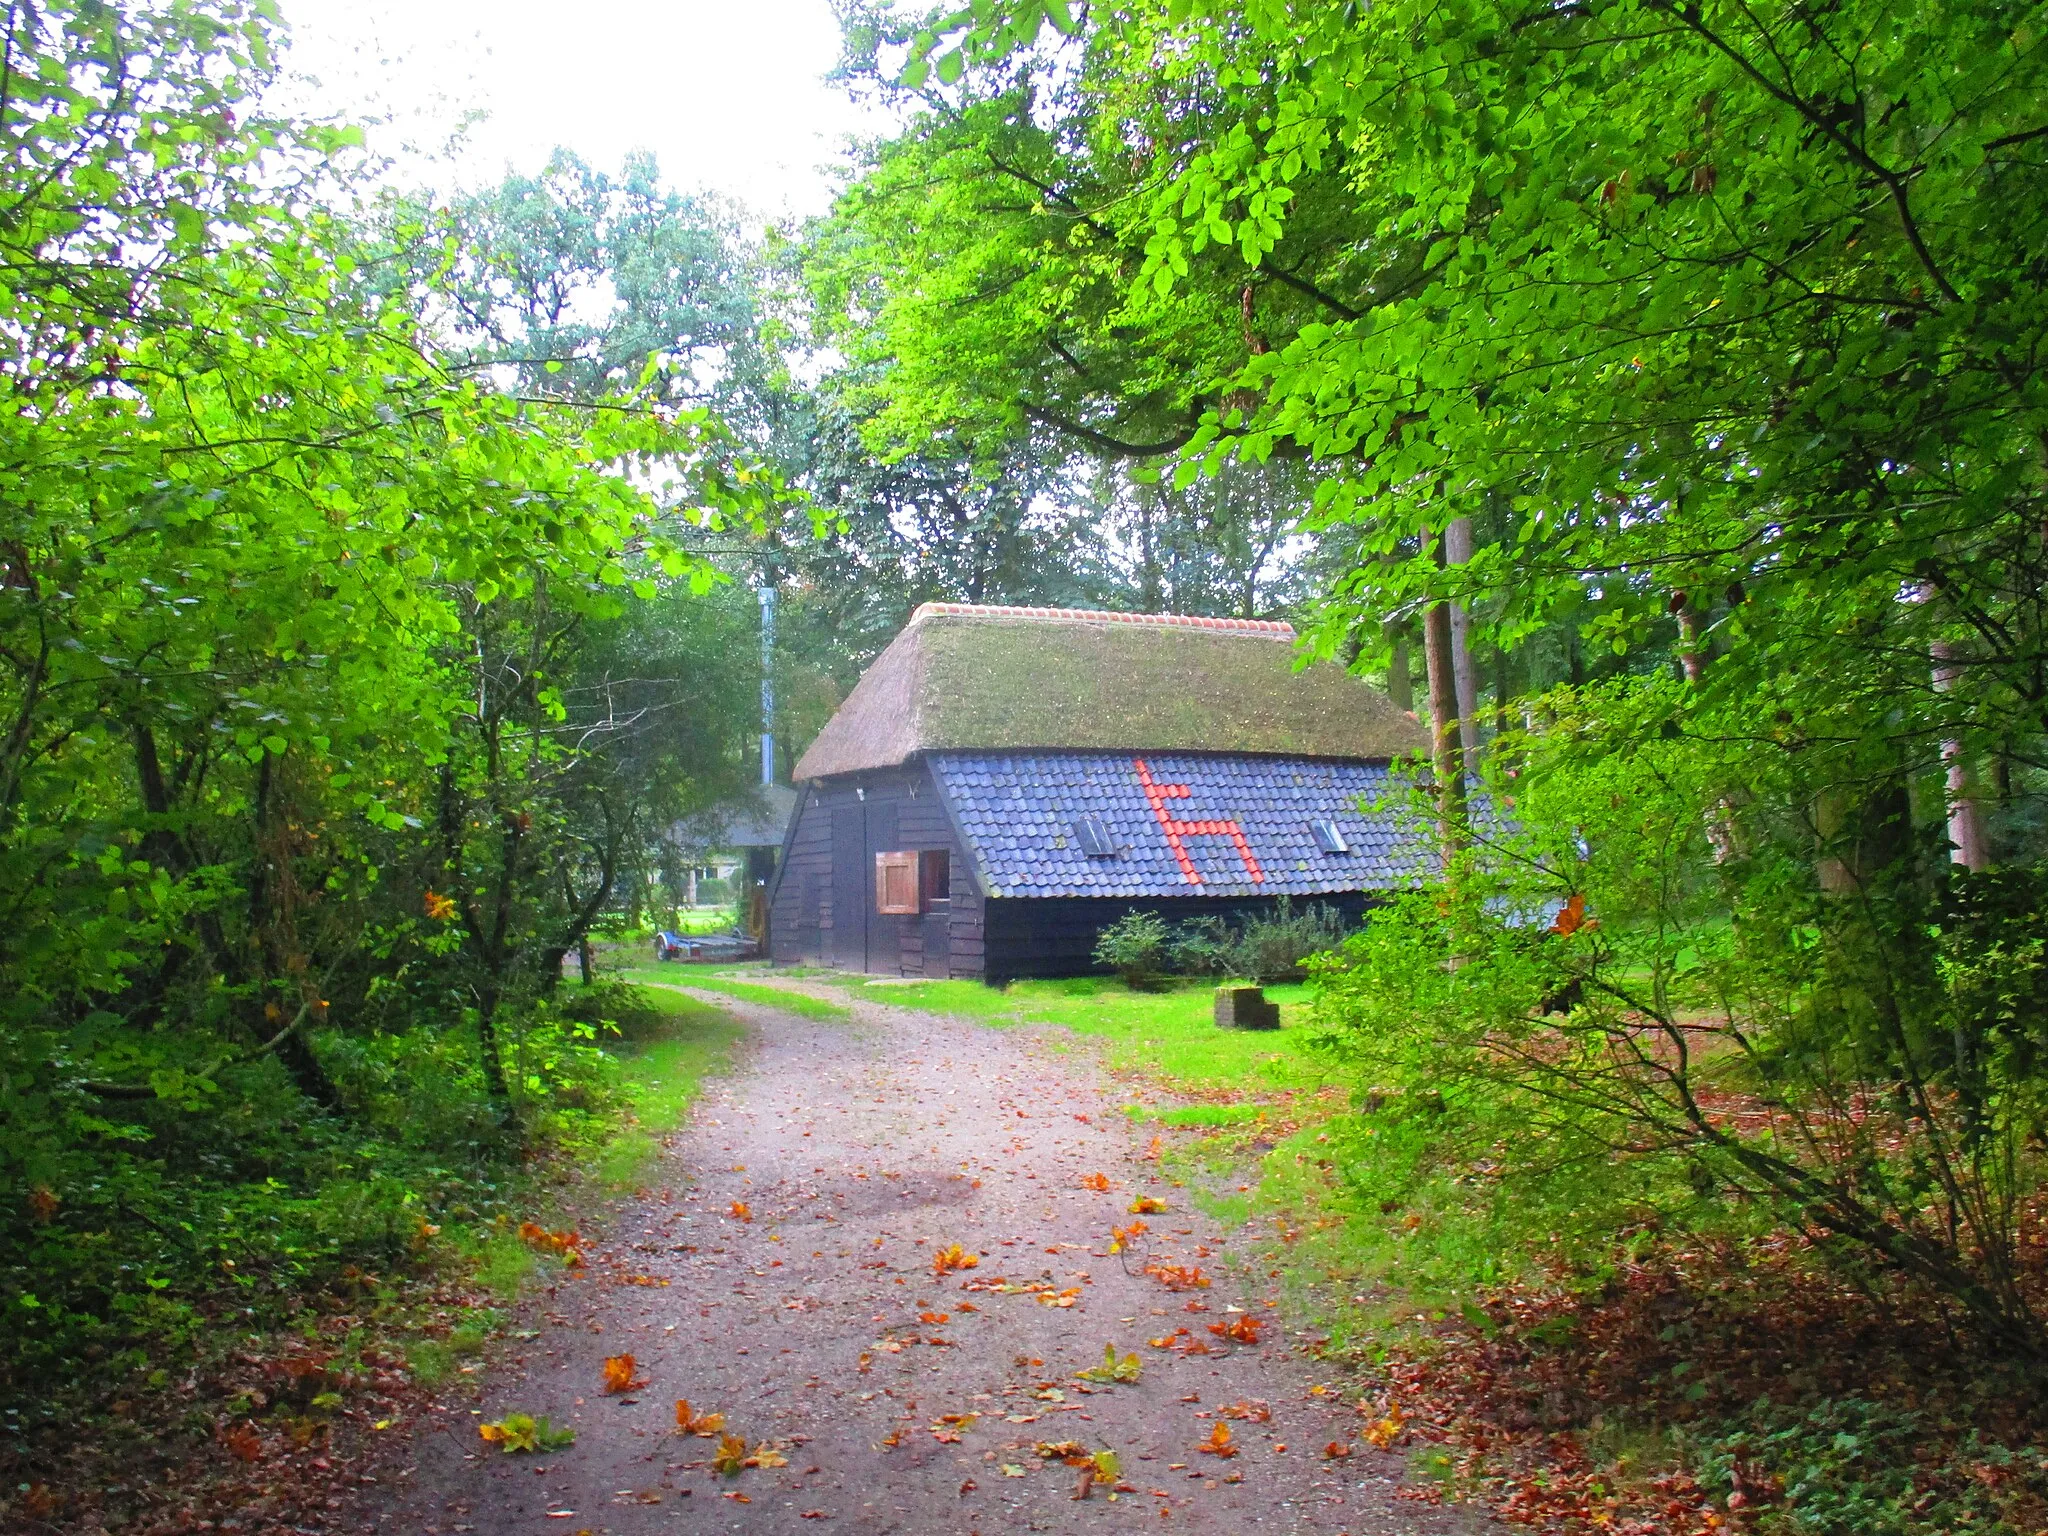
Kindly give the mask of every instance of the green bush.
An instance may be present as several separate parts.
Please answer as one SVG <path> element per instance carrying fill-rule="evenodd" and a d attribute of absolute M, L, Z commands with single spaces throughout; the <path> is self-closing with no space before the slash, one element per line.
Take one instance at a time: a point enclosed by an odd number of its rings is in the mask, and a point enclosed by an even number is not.
<path fill-rule="evenodd" d="M 1156 987 L 1166 971 L 1172 935 L 1166 923 L 1154 913 L 1133 910 L 1101 930 L 1093 951 L 1094 961 L 1113 969 L 1134 991 Z"/>

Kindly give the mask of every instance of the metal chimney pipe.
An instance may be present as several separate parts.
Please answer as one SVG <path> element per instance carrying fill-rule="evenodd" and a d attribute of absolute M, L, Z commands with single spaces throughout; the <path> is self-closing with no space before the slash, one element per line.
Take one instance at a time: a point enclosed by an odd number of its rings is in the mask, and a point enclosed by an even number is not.
<path fill-rule="evenodd" d="M 764 584 L 758 591 L 761 614 L 761 729 L 760 740 L 761 762 L 761 784 L 765 787 L 775 784 L 773 721 L 774 711 L 773 662 L 775 627 L 775 588 Z"/>

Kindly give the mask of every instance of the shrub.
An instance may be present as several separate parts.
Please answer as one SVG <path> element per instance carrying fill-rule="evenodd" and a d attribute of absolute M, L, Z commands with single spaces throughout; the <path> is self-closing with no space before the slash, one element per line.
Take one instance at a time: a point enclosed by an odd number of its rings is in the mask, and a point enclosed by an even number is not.
<path fill-rule="evenodd" d="M 1251 918 L 1242 925 L 1229 949 L 1230 972 L 1266 984 L 1304 979 L 1306 961 L 1312 956 L 1336 949 L 1345 939 L 1345 925 L 1336 910 L 1320 903 L 1295 912 L 1289 899 L 1282 896 L 1269 914 Z"/>
<path fill-rule="evenodd" d="M 1134 990 L 1143 990 L 1157 985 L 1166 967 L 1172 935 L 1166 923 L 1153 912 L 1132 911 L 1100 931 L 1093 953 L 1094 960 L 1113 969 Z"/>

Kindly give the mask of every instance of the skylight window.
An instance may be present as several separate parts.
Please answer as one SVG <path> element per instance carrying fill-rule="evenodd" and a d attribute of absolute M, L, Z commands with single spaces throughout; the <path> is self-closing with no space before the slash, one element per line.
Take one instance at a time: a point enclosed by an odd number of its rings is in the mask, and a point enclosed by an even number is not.
<path fill-rule="evenodd" d="M 1338 824 L 1333 820 L 1324 819 L 1309 822 L 1309 829 L 1318 848 L 1324 853 L 1330 855 L 1342 855 L 1351 853 L 1350 846 Z"/>
<path fill-rule="evenodd" d="M 1098 816 L 1091 815 L 1078 818 L 1071 827 L 1074 838 L 1086 856 L 1090 858 L 1113 858 L 1118 856 L 1119 851 L 1104 820 Z"/>

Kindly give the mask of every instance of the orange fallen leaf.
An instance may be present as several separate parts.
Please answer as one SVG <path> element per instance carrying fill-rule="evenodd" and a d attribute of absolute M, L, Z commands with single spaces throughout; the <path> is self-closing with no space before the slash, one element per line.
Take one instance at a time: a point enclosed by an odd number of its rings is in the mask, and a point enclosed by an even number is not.
<path fill-rule="evenodd" d="M 949 1321 L 950 1314 L 941 1312 L 925 1311 L 919 1313 L 920 1321 L 925 1324 L 934 1326 L 941 1325 Z"/>
<path fill-rule="evenodd" d="M 1346 1441 L 1332 1441 L 1324 1447 L 1323 1455 L 1327 1459 L 1339 1459 L 1348 1457 L 1353 1454 L 1353 1445 Z"/>
<path fill-rule="evenodd" d="M 1208 1324 L 1208 1331 L 1212 1334 L 1243 1344 L 1251 1345 L 1259 1342 L 1262 1325 L 1261 1321 L 1250 1314 L 1239 1314 L 1225 1321 Z"/>
<path fill-rule="evenodd" d="M 1147 1195 L 1136 1197 L 1128 1208 L 1130 1212 L 1141 1215 L 1165 1213 L 1168 1209 L 1164 1201 L 1152 1196 Z"/>
<path fill-rule="evenodd" d="M 1107 1192 L 1111 1186 L 1108 1177 L 1101 1172 L 1097 1172 L 1082 1176 L 1080 1183 L 1081 1187 L 1098 1192 Z"/>
<path fill-rule="evenodd" d="M 223 1432 L 219 1438 L 224 1448 L 237 1459 L 244 1462 L 252 1463 L 260 1459 L 263 1453 L 262 1440 L 252 1425 L 245 1422 Z"/>
<path fill-rule="evenodd" d="M 1386 1416 L 1364 1429 L 1364 1435 L 1377 1449 L 1386 1450 L 1399 1438 L 1404 1428 L 1406 1420 L 1398 1405 L 1391 1405 Z"/>
<path fill-rule="evenodd" d="M 1158 1279 L 1170 1290 L 1209 1288 L 1211 1282 L 1198 1266 L 1192 1267 L 1159 1263 L 1145 1265 L 1144 1273 Z"/>
<path fill-rule="evenodd" d="M 727 1433 L 720 1436 L 716 1452 L 713 1459 L 713 1469 L 720 1474 L 729 1477 L 737 1477 L 746 1464 L 748 1448 L 744 1438 L 735 1434 Z"/>
<path fill-rule="evenodd" d="M 933 1268 L 935 1275 L 942 1276 L 954 1272 L 978 1267 L 978 1256 L 967 1252 L 957 1242 L 938 1250 L 934 1255 Z"/>
<path fill-rule="evenodd" d="M 1239 1447 L 1235 1444 L 1228 1424 L 1220 1420 L 1214 1424 L 1208 1439 L 1197 1446 L 1197 1452 L 1204 1454 L 1210 1454 L 1226 1459 L 1237 1454 Z"/>
<path fill-rule="evenodd" d="M 1228 1405 L 1217 1410 L 1222 1418 L 1253 1422 L 1269 1422 L 1272 1417 L 1270 1406 L 1263 1400 L 1249 1400 Z"/>
<path fill-rule="evenodd" d="M 562 1258 L 566 1266 L 577 1267 L 582 1265 L 580 1232 L 574 1229 L 551 1231 L 530 1220 L 519 1225 L 518 1234 L 522 1241 L 540 1251 L 552 1253 Z"/>
<path fill-rule="evenodd" d="M 1182 1339 L 1190 1337 L 1188 1329 L 1181 1327 L 1166 1335 L 1150 1338 L 1147 1342 L 1152 1348 L 1167 1349 L 1175 1347 Z"/>
<path fill-rule="evenodd" d="M 718 1434 L 724 1427 L 724 1417 L 723 1413 L 696 1414 L 687 1399 L 677 1399 L 675 1407 L 676 1420 L 679 1433 L 709 1438 Z"/>
<path fill-rule="evenodd" d="M 749 1205 L 742 1201 L 734 1200 L 729 1207 L 729 1216 L 744 1223 L 749 1223 L 754 1219 Z"/>
<path fill-rule="evenodd" d="M 603 1364 L 604 1391 L 608 1394 L 617 1394 L 639 1389 L 647 1385 L 647 1378 L 636 1377 L 635 1370 L 636 1364 L 634 1355 L 628 1354 L 606 1357 Z"/>

